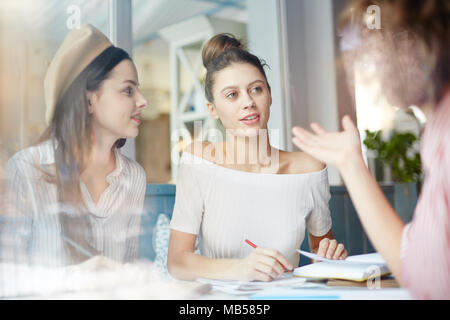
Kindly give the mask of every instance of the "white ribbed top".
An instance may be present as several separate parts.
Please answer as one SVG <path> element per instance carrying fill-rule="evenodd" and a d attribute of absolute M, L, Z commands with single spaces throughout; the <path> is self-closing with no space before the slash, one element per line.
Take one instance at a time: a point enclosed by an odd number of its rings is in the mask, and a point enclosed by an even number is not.
<path fill-rule="evenodd" d="M 325 235 L 331 228 L 331 219 L 328 203 L 330 198 L 327 168 L 316 172 L 301 174 L 275 174 L 253 173 L 225 168 L 184 151 L 181 159 L 178 174 L 175 204 L 170 227 L 175 230 L 192 234 L 200 234 L 201 242 L 201 254 L 211 258 L 244 258 L 254 249 L 244 242 L 247 238 L 258 246 L 277 250 L 287 257 L 294 266 L 298 265 L 299 257 L 295 250 L 300 247 L 305 235 L 305 227 L 315 236 Z"/>
<path fill-rule="evenodd" d="M 8 185 L 12 196 L 11 203 L 14 216 L 18 221 L 10 231 L 10 239 L 20 239 L 23 245 L 16 243 L 8 243 L 13 247 L 23 250 L 19 255 L 25 255 L 29 262 L 41 263 L 48 265 L 59 265 L 64 262 L 63 241 L 61 237 L 61 225 L 57 215 L 61 210 L 61 206 L 58 202 L 56 185 L 45 181 L 37 168 L 50 168 L 55 164 L 53 147 L 50 140 L 41 144 L 27 148 L 15 154 L 8 162 Z M 145 194 L 146 182 L 145 171 L 138 163 L 121 154 L 120 150 L 115 149 L 116 169 L 107 176 L 108 187 L 101 196 L 97 204 L 93 202 L 85 185 L 80 181 L 82 194 L 88 217 L 88 222 L 92 229 L 87 237 L 86 241 L 102 255 L 121 262 L 130 261 L 137 258 L 138 248 L 138 238 Z M 7 253 L 8 245 L 3 234 L 2 239 L 2 245 Z"/>

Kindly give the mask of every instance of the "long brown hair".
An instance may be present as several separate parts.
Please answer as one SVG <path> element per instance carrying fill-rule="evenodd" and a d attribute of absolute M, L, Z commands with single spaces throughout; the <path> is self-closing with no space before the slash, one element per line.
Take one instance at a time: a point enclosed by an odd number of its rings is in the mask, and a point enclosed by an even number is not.
<path fill-rule="evenodd" d="M 104 80 L 108 78 L 113 68 L 123 60 L 126 59 L 131 60 L 127 52 L 117 47 L 111 46 L 105 50 L 88 65 L 73 82 L 56 105 L 54 115 L 49 126 L 40 138 L 38 144 L 51 138 L 55 152 L 55 173 L 54 180 L 58 187 L 60 198 L 59 200 L 65 203 L 76 202 L 80 200 L 80 190 L 79 185 L 80 175 L 85 164 L 85 158 L 89 153 L 91 146 L 91 137 L 92 133 L 91 120 L 92 115 L 88 111 L 88 107 L 87 92 L 93 92 L 99 89 Z M 125 143 L 126 139 L 118 139 L 114 145 L 114 148 L 121 148 Z"/>
<path fill-rule="evenodd" d="M 93 235 L 86 209 L 83 205 L 80 183 L 80 176 L 91 148 L 91 137 L 92 133 L 91 120 L 92 115 L 88 112 L 88 105 L 87 92 L 95 92 L 110 75 L 113 68 L 125 59 L 131 60 L 130 56 L 122 49 L 112 46 L 105 50 L 90 63 L 73 82 L 56 105 L 54 115 L 49 126 L 40 138 L 38 143 L 51 139 L 53 145 L 55 158 L 54 172 L 41 169 L 47 181 L 56 184 L 60 208 L 59 219 L 62 231 L 61 235 L 65 241 L 65 246 L 69 259 L 69 263 L 78 263 L 89 257 L 83 252 L 87 251 L 94 255 L 98 253 L 92 246 L 89 240 Z M 118 139 L 112 148 L 121 148 L 125 143 L 126 139 Z"/>

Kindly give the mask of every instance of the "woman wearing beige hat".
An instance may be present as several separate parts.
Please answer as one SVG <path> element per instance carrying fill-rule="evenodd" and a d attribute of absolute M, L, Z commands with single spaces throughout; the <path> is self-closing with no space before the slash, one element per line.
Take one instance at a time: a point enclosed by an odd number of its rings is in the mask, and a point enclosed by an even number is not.
<path fill-rule="evenodd" d="M 121 154 L 120 149 L 128 138 L 137 137 L 141 110 L 148 104 L 138 89 L 139 82 L 136 69 L 129 55 L 123 50 L 114 46 L 100 31 L 89 25 L 85 25 L 70 32 L 52 60 L 44 81 L 47 128 L 37 144 L 17 153 L 8 161 L 9 185 L 14 206 L 27 225 L 25 236 L 15 235 L 26 247 L 26 258 L 33 263 L 56 265 L 78 263 L 95 256 L 104 256 L 119 262 L 126 262 L 137 258 L 138 235 L 146 185 L 145 172 L 139 164 Z"/>

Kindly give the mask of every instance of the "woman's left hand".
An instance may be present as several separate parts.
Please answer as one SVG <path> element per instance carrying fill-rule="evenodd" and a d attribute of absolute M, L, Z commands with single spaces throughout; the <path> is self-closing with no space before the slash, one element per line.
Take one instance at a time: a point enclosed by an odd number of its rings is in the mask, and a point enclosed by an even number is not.
<path fill-rule="evenodd" d="M 320 241 L 319 246 L 317 253 L 319 255 L 323 257 L 328 259 L 339 260 L 343 260 L 347 257 L 348 253 L 345 249 L 343 244 L 339 243 L 334 239 L 331 239 L 325 238 Z"/>

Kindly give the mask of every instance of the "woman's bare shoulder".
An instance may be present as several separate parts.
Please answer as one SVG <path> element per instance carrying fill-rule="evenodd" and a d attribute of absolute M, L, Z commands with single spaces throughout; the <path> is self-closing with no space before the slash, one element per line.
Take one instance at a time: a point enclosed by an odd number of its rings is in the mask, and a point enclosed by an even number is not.
<path fill-rule="evenodd" d="M 280 160 L 288 164 L 289 169 L 289 173 L 295 174 L 296 173 L 308 173 L 320 171 L 325 168 L 325 164 L 315 158 L 304 152 L 296 151 L 297 152 L 280 151 Z"/>

